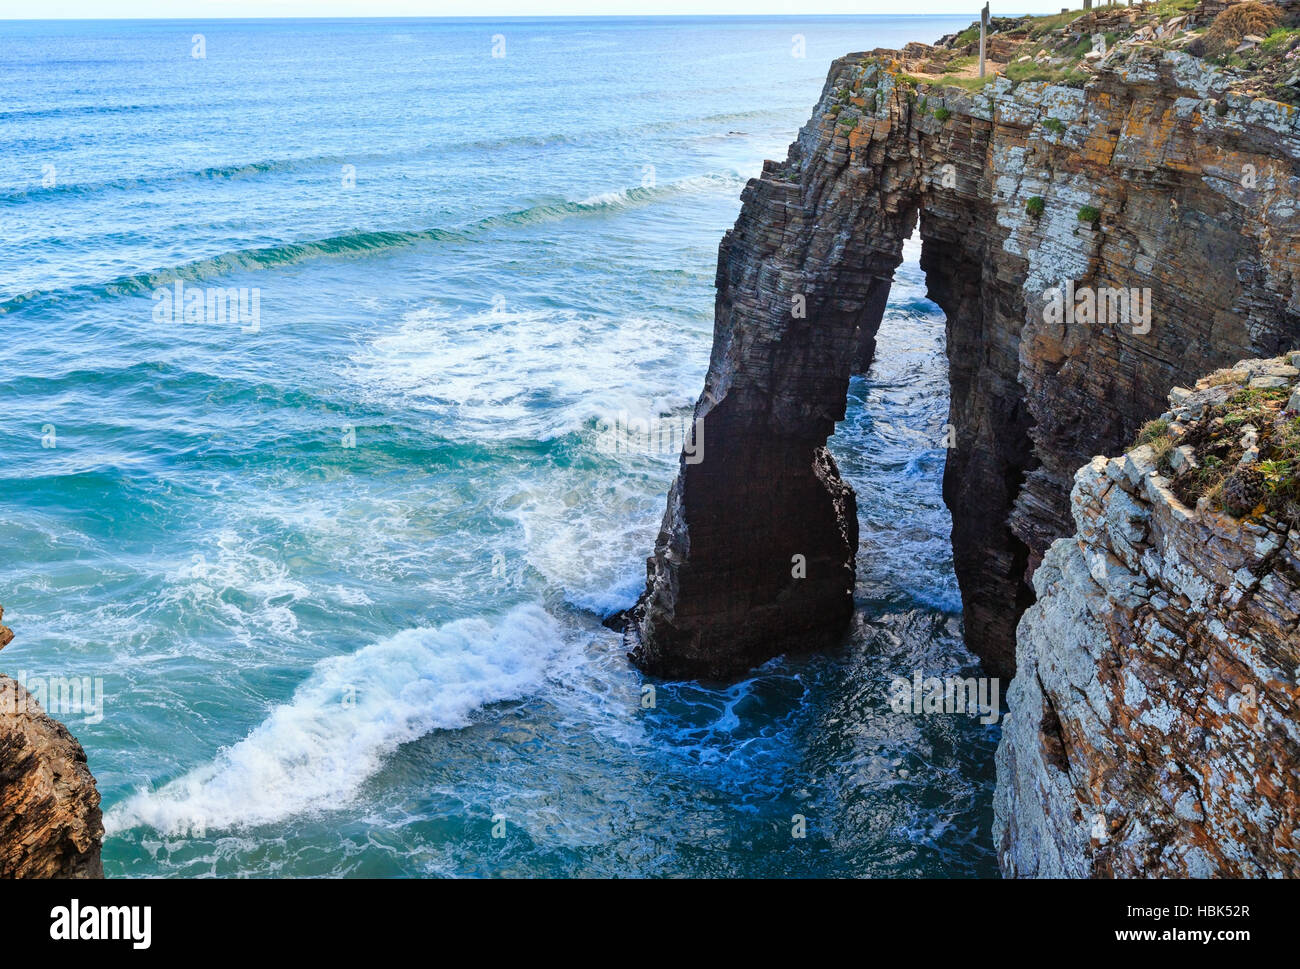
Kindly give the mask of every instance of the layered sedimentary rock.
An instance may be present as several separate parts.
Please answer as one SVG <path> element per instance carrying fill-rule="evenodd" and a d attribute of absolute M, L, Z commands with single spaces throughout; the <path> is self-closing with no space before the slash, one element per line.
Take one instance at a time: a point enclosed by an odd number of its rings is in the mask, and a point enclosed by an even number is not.
<path fill-rule="evenodd" d="M 46 715 L 34 698 L 17 682 L 0 674 L 0 878 L 92 878 L 104 876 L 99 851 L 103 832 L 99 795 L 82 747 L 62 724 Z M 0 624 L 0 648 L 12 641 L 13 633 Z"/>
<path fill-rule="evenodd" d="M 854 556 L 858 542 L 856 503 L 824 444 L 845 412 L 847 386 L 854 362 L 869 363 L 873 330 L 858 328 L 869 308 L 878 319 L 905 239 L 915 222 L 915 202 L 896 206 L 891 185 L 870 167 L 850 168 L 848 144 L 842 140 L 834 145 L 809 145 L 809 152 L 835 153 L 826 163 L 844 176 L 802 181 L 796 169 L 771 165 L 745 189 L 742 216 L 721 243 L 717 280 L 715 335 L 709 371 L 694 415 L 703 433 L 698 464 L 682 463 L 649 567 L 633 658 L 644 667 L 669 676 L 727 676 L 782 651 L 816 648 L 838 639 L 853 610 Z"/>
<path fill-rule="evenodd" d="M 1148 444 L 1117 458 L 1096 458 L 1076 473 L 1071 502 L 1077 533 L 1052 544 L 1033 578 L 1039 596 L 1019 624 L 1018 670 L 1008 695 L 1010 709 L 998 750 L 994 834 L 1001 868 L 1006 875 L 1051 877 L 1300 876 L 1300 521 L 1285 523 L 1261 511 L 1265 499 L 1243 520 L 1220 511 L 1213 491 L 1189 507 L 1176 497 L 1197 464 L 1190 445 L 1171 462 Z M 1278 361 L 1238 364 L 1239 380 L 1221 379 L 1172 396 L 1167 421 L 1175 439 L 1204 440 L 1188 423 L 1225 424 L 1215 413 L 1248 380 L 1257 388 L 1290 382 L 1274 394 L 1280 425 L 1297 419 L 1282 412 L 1283 401 L 1300 408 L 1300 370 Z M 1250 427 L 1234 468 L 1262 463 Z M 1289 455 L 1300 451 L 1300 430 L 1287 430 Z"/>
<path fill-rule="evenodd" d="M 779 652 L 833 642 L 851 611 L 855 519 L 853 499 L 823 447 L 843 413 L 847 380 L 869 364 L 887 286 L 918 213 L 929 292 L 947 314 L 953 433 L 944 482 L 968 642 L 996 675 L 1013 671 L 1016 621 L 1035 596 L 1029 580 L 1052 541 L 1073 530 L 1068 496 L 1074 471 L 1094 454 L 1116 452 L 1162 405 L 1166 388 L 1241 358 L 1276 355 L 1300 336 L 1300 112 L 1285 103 L 1231 91 L 1236 80 L 1188 53 L 1131 43 L 1084 64 L 1091 79 L 1082 87 L 996 78 L 977 91 L 914 83 L 898 51 L 851 55 L 835 62 L 812 118 L 782 163 L 769 163 L 745 191 L 742 213 L 720 248 L 714 347 L 697 413 L 705 430 L 702 462 L 681 465 L 648 569 L 648 585 L 628 628 L 635 662 L 665 675 L 732 675 Z M 1137 293 L 1134 319 L 1047 311 L 1051 290 Z"/>

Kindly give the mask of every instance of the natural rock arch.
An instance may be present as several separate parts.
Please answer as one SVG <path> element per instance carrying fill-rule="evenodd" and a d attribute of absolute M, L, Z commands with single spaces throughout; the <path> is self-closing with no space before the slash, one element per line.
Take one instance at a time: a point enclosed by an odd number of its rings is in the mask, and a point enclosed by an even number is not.
<path fill-rule="evenodd" d="M 626 624 L 632 660 L 649 672 L 672 677 L 729 677 L 781 652 L 814 649 L 840 640 L 851 615 L 857 534 L 856 503 L 824 445 L 844 413 L 848 379 L 869 366 L 892 275 L 919 216 L 928 293 L 946 313 L 954 438 L 944 478 L 968 644 L 995 676 L 1013 673 L 1016 620 L 1033 599 L 1029 578 L 1050 542 L 1071 530 L 1068 498 L 1072 473 L 1092 456 L 1121 447 L 1143 420 L 1161 412 L 1167 387 L 1242 357 L 1277 353 L 1300 337 L 1300 218 L 1296 210 L 1295 119 L 1245 106 L 1225 114 L 1188 112 L 1188 99 L 1213 95 L 1206 78 L 1189 75 L 1188 56 L 1143 48 L 1100 75 L 1084 90 L 994 80 L 980 93 L 933 88 L 923 100 L 903 79 L 892 51 L 835 61 L 815 112 L 783 163 L 769 162 L 745 190 L 741 215 L 720 246 L 713 353 L 695 416 L 703 429 L 702 460 L 681 464 L 647 571 L 647 588 Z M 1045 291 L 1067 281 L 1148 289 L 1160 329 L 1139 335 L 1102 322 L 1054 324 L 1042 313 Z M 1244 193 L 1222 178 L 1224 167 L 1249 163 L 1258 186 Z M 1101 208 L 1104 224 L 1081 224 L 1077 212 L 1085 201 Z"/>

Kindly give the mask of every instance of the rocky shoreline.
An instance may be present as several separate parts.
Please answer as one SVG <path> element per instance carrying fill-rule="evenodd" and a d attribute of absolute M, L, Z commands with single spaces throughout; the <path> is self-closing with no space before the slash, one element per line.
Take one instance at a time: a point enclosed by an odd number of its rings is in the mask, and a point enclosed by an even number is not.
<path fill-rule="evenodd" d="M 82 746 L 61 723 L 49 716 L 21 684 L 0 674 L 0 878 L 102 878 L 103 870 L 100 854 L 103 828 L 99 794 Z M 0 624 L 0 649 L 12 642 L 13 631 Z"/>

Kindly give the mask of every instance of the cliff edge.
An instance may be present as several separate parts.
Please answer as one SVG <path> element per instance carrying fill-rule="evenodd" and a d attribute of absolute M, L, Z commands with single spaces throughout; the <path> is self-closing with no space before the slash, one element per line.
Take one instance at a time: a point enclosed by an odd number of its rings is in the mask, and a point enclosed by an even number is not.
<path fill-rule="evenodd" d="M 1170 395 L 1170 410 L 1144 430 L 1141 445 L 1118 458 L 1098 457 L 1077 472 L 1070 502 L 1077 533 L 1053 543 L 1033 579 L 1039 596 L 1019 624 L 1018 670 L 1007 697 L 1011 709 L 998 750 L 994 833 L 1001 870 L 1008 876 L 1071 877 L 1296 877 L 1300 870 L 1300 426 L 1300 352 L 1284 358 L 1245 361 Z"/>

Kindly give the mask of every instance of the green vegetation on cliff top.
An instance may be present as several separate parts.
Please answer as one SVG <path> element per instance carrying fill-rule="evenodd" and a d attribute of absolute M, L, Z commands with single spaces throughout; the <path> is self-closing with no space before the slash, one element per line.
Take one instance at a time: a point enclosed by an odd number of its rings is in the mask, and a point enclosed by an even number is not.
<path fill-rule="evenodd" d="M 1081 88 L 1094 75 L 1093 36 L 1103 34 L 1107 52 L 1119 43 L 1184 51 L 1226 70 L 1233 89 L 1300 106 L 1300 64 L 1295 53 L 1300 47 L 1300 22 L 1271 3 L 1246 2 L 1228 7 L 1210 22 L 1197 0 L 1161 0 L 1136 7 L 1100 4 L 1089 11 L 1079 9 L 1043 16 L 994 18 L 990 30 L 989 49 L 997 68 L 983 77 L 973 76 L 978 60 L 979 25 L 978 21 L 929 53 L 908 61 L 900 78 L 907 83 L 958 87 L 972 93 L 1002 75 L 1013 83 L 1038 82 Z M 1160 28 L 1163 35 L 1157 38 L 1149 30 L 1139 39 L 1133 35 L 1144 28 Z M 1245 36 L 1265 36 L 1264 42 L 1244 41 Z M 1195 22 L 1172 23 L 1175 19 L 1190 16 Z M 1283 21 L 1274 29 L 1265 25 L 1271 21 Z M 1136 18 L 1130 25 L 1124 18 L 1130 13 Z M 1075 23 L 1084 17 L 1090 18 L 1082 26 Z"/>
<path fill-rule="evenodd" d="M 1198 384 L 1198 392 L 1226 386 L 1223 402 L 1206 407 L 1198 417 L 1173 423 L 1165 416 L 1146 423 L 1139 433 L 1133 447 L 1148 446 L 1159 473 L 1171 481 L 1174 493 L 1185 505 L 1194 506 L 1204 498 L 1210 509 L 1243 518 L 1267 515 L 1291 528 L 1300 527 L 1300 415 L 1288 409 L 1293 387 L 1246 387 L 1244 373 L 1230 369 L 1217 372 Z"/>

